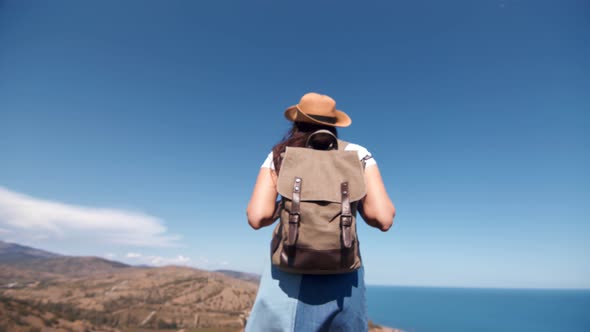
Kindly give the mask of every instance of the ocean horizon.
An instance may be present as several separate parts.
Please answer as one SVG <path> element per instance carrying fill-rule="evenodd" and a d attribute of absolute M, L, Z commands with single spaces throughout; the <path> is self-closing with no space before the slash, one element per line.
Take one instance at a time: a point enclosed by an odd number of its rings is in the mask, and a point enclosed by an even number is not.
<path fill-rule="evenodd" d="M 367 297 L 369 317 L 376 324 L 397 328 L 407 332 L 460 331 L 458 332 L 483 331 L 494 331 L 577 332 L 590 332 L 590 289 L 491 288 L 394 286 L 367 285 Z"/>

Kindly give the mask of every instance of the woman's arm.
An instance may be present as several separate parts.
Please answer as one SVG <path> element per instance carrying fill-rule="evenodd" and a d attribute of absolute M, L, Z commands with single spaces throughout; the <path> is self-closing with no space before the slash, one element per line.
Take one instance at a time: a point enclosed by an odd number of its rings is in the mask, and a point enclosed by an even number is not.
<path fill-rule="evenodd" d="M 371 226 L 375 227 L 385 232 L 392 226 L 395 213 L 395 208 L 387 193 L 379 170 L 376 164 L 372 166 L 368 166 L 365 170 L 365 178 L 367 193 L 362 202 L 362 207 L 359 211 L 364 220 Z"/>
<path fill-rule="evenodd" d="M 277 205 L 276 201 L 278 194 L 276 190 L 276 175 L 270 168 L 262 167 L 259 173 L 250 201 L 247 208 L 247 214 L 248 222 L 252 228 L 257 229 L 270 225 L 275 221 L 274 215 Z"/>

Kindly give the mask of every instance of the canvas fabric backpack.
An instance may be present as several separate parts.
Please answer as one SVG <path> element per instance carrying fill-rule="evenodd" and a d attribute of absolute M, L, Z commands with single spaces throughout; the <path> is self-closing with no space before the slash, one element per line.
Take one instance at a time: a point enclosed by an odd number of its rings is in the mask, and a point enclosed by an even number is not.
<path fill-rule="evenodd" d="M 329 134 L 334 138 L 330 150 L 316 150 L 311 147 L 308 140 L 307 148 L 287 147 L 282 162 L 278 179 L 277 190 L 281 196 L 280 209 L 280 221 L 274 229 L 271 244 L 271 252 L 272 264 L 284 271 L 295 273 L 316 274 L 334 274 L 351 272 L 361 267 L 361 259 L 356 227 L 356 215 L 359 202 L 366 194 L 364 175 L 364 161 L 359 160 L 357 152 L 344 150 L 348 143 L 337 139 L 330 131 L 324 130 L 312 133 L 310 139 L 317 134 Z"/>

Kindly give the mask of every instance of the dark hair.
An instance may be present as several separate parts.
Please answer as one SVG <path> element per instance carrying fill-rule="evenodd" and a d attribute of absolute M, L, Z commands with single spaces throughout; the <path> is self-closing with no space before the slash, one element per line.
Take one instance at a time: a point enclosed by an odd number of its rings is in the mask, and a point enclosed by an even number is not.
<path fill-rule="evenodd" d="M 273 154 L 273 161 L 276 174 L 279 175 L 283 155 L 287 146 L 292 147 L 304 147 L 310 134 L 318 130 L 323 129 L 329 130 L 337 137 L 339 136 L 335 127 L 331 126 L 301 122 L 294 122 L 291 128 L 281 141 L 274 146 L 272 150 Z"/>

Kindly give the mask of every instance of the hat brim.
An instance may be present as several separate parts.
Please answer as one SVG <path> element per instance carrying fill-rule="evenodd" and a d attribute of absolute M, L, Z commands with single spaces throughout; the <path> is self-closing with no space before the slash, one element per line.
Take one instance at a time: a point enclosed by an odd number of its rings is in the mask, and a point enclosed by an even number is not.
<path fill-rule="evenodd" d="M 294 105 L 288 108 L 287 108 L 284 114 L 286 119 L 293 122 L 304 122 L 324 125 L 328 126 L 341 127 L 347 127 L 351 125 L 352 121 L 350 117 L 344 112 L 339 110 L 335 110 L 335 115 L 336 120 L 334 123 L 321 121 L 311 117 L 307 114 L 303 112 L 298 109 L 297 105 Z"/>

